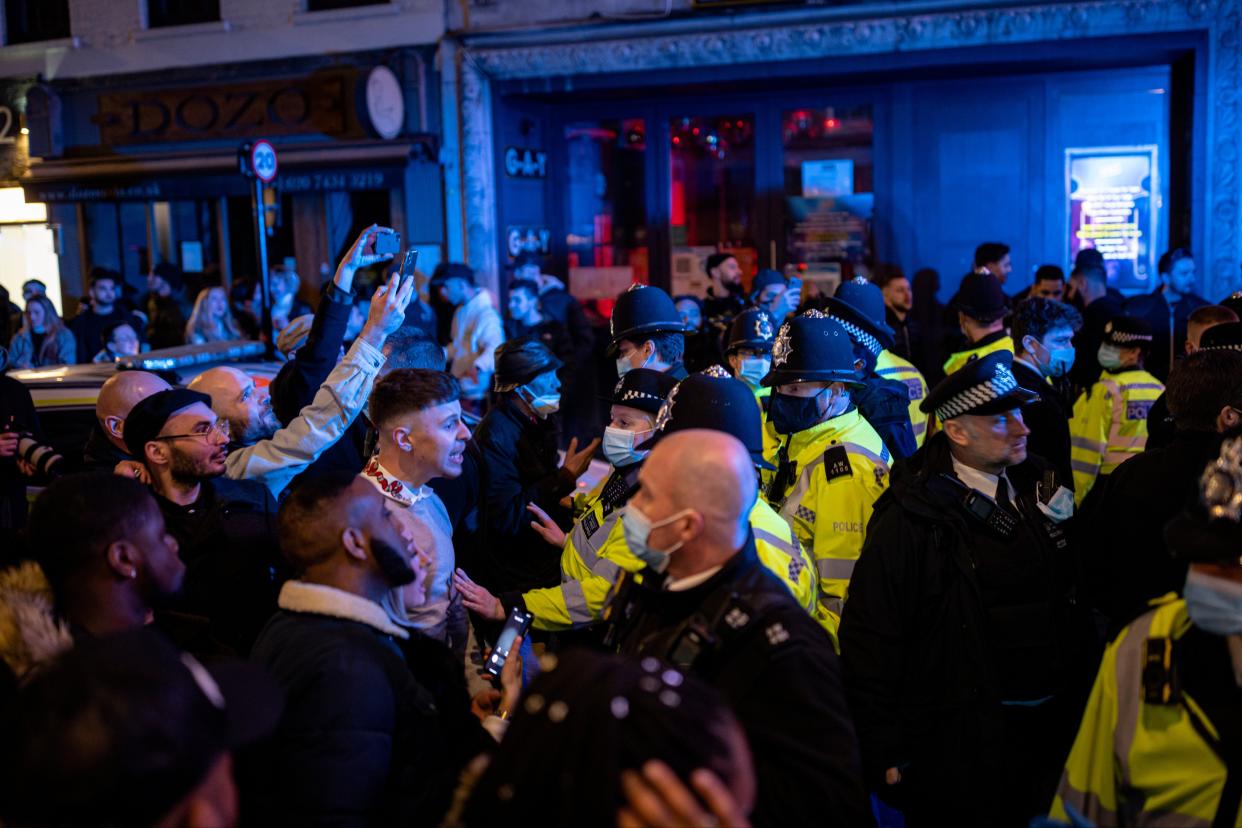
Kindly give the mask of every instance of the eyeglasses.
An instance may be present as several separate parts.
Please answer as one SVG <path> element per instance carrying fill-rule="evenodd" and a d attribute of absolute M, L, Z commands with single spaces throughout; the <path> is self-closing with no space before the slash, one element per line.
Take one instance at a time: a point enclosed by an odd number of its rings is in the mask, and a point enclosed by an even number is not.
<path fill-rule="evenodd" d="M 219 434 L 227 442 L 230 435 L 230 425 L 228 419 L 220 419 L 213 423 L 206 431 L 174 435 L 165 435 L 153 438 L 157 440 L 170 440 L 186 438 L 202 438 L 209 439 L 214 435 Z"/>

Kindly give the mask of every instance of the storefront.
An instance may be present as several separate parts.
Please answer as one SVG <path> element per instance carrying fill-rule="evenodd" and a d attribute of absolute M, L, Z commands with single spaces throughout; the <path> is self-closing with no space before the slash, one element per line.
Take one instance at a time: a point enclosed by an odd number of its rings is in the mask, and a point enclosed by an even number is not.
<path fill-rule="evenodd" d="M 397 227 L 406 243 L 420 247 L 420 267 L 435 267 L 443 246 L 442 197 L 435 136 L 426 76 L 430 50 L 407 49 L 312 60 L 173 71 L 162 75 L 60 82 L 38 89 L 50 102 L 48 118 L 31 122 L 31 143 L 44 149 L 22 182 L 28 199 L 44 202 L 62 234 L 65 291 L 81 293 L 81 278 L 95 265 L 115 268 L 140 289 L 151 266 L 164 260 L 180 265 L 189 285 L 223 283 L 256 276 L 257 262 L 252 186 L 239 170 L 239 148 L 261 137 L 271 141 L 279 154 L 279 173 L 264 195 L 269 264 L 293 266 L 302 277 L 304 296 L 311 297 L 360 229 L 373 223 Z M 204 85 L 203 77 L 220 77 L 218 83 Z"/>
<path fill-rule="evenodd" d="M 456 64 L 462 111 L 444 137 L 460 158 L 459 178 L 449 177 L 450 251 L 456 243 L 475 266 L 498 274 L 522 250 L 535 250 L 583 296 L 604 296 L 635 278 L 693 293 L 702 287 L 701 262 L 711 251 L 733 249 L 748 272 L 764 266 L 797 271 L 825 287 L 863 267 L 894 263 L 908 274 L 926 266 L 937 270 L 947 299 L 981 241 L 1003 241 L 1013 247 L 1012 293 L 1044 262 L 1068 266 L 1076 249 L 1088 244 L 1106 251 L 1115 283 L 1129 293 L 1152 289 L 1157 255 L 1173 243 L 1198 251 L 1204 294 L 1215 297 L 1239 287 L 1241 183 L 1238 174 L 1239 9 L 1234 1 L 1203 4 L 1141 0 L 1125 4 L 1086 2 L 980 10 L 947 10 L 944 4 L 902 4 L 903 16 L 866 16 L 866 6 L 607 25 L 551 33 L 465 37 Z M 455 229 L 451 220 L 457 201 L 485 217 Z"/>

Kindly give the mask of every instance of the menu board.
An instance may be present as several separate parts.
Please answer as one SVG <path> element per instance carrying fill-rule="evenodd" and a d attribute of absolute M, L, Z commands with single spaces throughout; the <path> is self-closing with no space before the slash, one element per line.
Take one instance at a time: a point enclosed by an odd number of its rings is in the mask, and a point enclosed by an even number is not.
<path fill-rule="evenodd" d="M 1151 290 L 1156 278 L 1154 232 L 1157 225 L 1157 146 L 1066 149 L 1066 190 L 1069 225 L 1069 262 L 1073 261 L 1080 249 L 1095 248 L 1103 255 L 1108 275 L 1108 284 L 1124 292 L 1145 292 Z"/>

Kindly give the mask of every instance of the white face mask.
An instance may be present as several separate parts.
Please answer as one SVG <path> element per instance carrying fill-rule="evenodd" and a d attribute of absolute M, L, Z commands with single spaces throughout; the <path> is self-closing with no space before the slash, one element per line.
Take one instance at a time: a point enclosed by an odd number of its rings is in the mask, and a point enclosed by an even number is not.
<path fill-rule="evenodd" d="M 648 545 L 650 534 L 655 529 L 669 524 L 686 514 L 691 513 L 689 509 L 684 509 L 662 520 L 654 522 L 644 513 L 635 506 L 629 504 L 623 508 L 620 517 L 626 544 L 630 551 L 650 568 L 657 572 L 664 572 L 668 565 L 670 555 L 678 550 L 683 544 L 679 541 L 667 550 L 657 550 Z"/>
<path fill-rule="evenodd" d="M 629 356 L 621 356 L 616 360 L 617 372 L 619 377 L 623 377 L 628 372 L 636 367 L 646 367 L 650 358 L 644 358 L 642 362 L 639 366 L 633 366 Z M 631 355 L 636 353 L 641 354 L 641 351 L 632 351 Z"/>
<path fill-rule="evenodd" d="M 1222 636 L 1242 634 L 1242 584 L 1193 570 L 1188 572 L 1183 592 L 1188 612 L 1193 623 L 1204 631 Z"/>
<path fill-rule="evenodd" d="M 650 452 L 636 450 L 635 446 L 640 445 L 648 439 L 652 434 L 651 430 L 635 432 L 609 426 L 605 430 L 602 442 L 602 450 L 607 460 L 615 467 L 627 466 L 642 460 Z"/>
<path fill-rule="evenodd" d="M 741 358 L 741 362 L 738 372 L 738 378 L 741 379 L 753 388 L 759 388 L 762 379 L 770 372 L 771 359 L 767 357 L 746 356 Z"/>
<path fill-rule="evenodd" d="M 1121 355 L 1120 350 L 1117 346 L 1105 343 L 1100 346 L 1097 353 L 1097 359 L 1102 368 L 1113 370 L 1121 367 Z"/>
<path fill-rule="evenodd" d="M 534 396 L 527 388 L 523 387 L 518 389 L 518 394 L 531 408 L 538 417 L 544 419 L 559 410 L 560 397 L 558 393 Z"/>

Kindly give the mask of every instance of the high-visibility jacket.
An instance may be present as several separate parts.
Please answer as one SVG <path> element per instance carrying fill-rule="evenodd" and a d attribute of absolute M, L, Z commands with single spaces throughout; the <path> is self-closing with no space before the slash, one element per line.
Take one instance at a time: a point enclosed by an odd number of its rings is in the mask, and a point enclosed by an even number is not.
<path fill-rule="evenodd" d="M 1006 351 L 1012 353 L 1012 339 L 1008 332 L 1001 330 L 986 336 L 971 348 L 951 354 L 944 364 L 943 368 L 946 375 L 950 374 L 961 368 L 973 357 L 981 358 L 998 351 Z"/>
<path fill-rule="evenodd" d="M 1164 387 L 1152 374 L 1140 369 L 1129 369 L 1113 372 L 1103 371 L 1098 381 L 1076 401 L 1070 423 L 1071 459 L 1076 501 L 1080 503 L 1100 475 L 1110 474 L 1126 459 L 1143 451 L 1147 440 L 1147 414 L 1153 403 L 1164 392 Z"/>
<path fill-rule="evenodd" d="M 576 522 L 563 547 L 561 560 L 562 582 L 557 586 L 526 591 L 521 597 L 523 606 L 534 615 L 531 625 L 540 630 L 562 630 L 587 624 L 599 619 L 609 591 L 621 571 L 638 572 L 646 565 L 628 549 L 619 517 L 620 507 L 605 515 L 602 499 L 597 498 L 589 512 Z M 832 635 L 836 633 L 816 613 L 817 575 L 809 557 L 796 540 L 789 525 L 762 500 L 758 499 L 749 516 L 760 562 L 784 582 L 800 605 L 819 620 Z"/>
<path fill-rule="evenodd" d="M 1169 598 L 1126 628 L 1106 650 L 1075 741 L 1068 758 L 1050 816 L 1068 822 L 1066 806 L 1071 806 L 1100 828 L 1119 826 L 1178 826 L 1182 828 L 1210 828 L 1225 786 L 1227 768 L 1201 731 L 1216 740 L 1220 734 L 1193 697 L 1162 680 L 1165 661 L 1177 669 L 1172 649 L 1192 626 L 1184 600 Z"/>
<path fill-rule="evenodd" d="M 777 472 L 764 472 L 765 497 L 793 529 L 799 541 L 810 551 L 819 576 L 821 610 L 829 616 L 825 623 L 835 633 L 853 569 L 860 553 L 875 501 L 888 486 L 890 455 L 877 433 L 854 408 L 845 413 L 787 438 L 775 455 L 766 458 L 779 468 Z"/>
<path fill-rule="evenodd" d="M 765 458 L 770 453 L 774 454 L 779 447 L 781 436 L 777 433 L 768 416 L 767 411 L 770 401 L 772 387 L 760 387 L 754 391 L 761 412 L 763 447 L 763 451 Z"/>
<path fill-rule="evenodd" d="M 928 386 L 923 376 L 913 364 L 888 350 L 883 350 L 877 358 L 875 373 L 882 378 L 901 382 L 907 387 L 909 395 L 909 416 L 916 444 L 920 448 L 926 439 L 929 416 L 918 409 L 928 392 Z"/>

